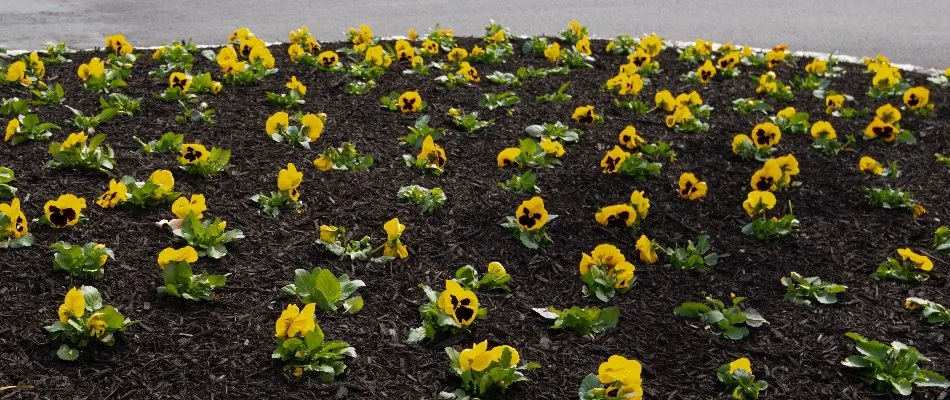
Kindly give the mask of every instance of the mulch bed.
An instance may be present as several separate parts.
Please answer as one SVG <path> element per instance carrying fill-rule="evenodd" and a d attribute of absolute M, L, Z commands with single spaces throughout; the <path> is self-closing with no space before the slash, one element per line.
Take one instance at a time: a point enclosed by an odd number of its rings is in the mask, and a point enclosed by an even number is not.
<path fill-rule="evenodd" d="M 729 105 L 737 97 L 755 97 L 755 78 L 764 71 L 745 66 L 739 79 L 716 79 L 706 86 L 680 82 L 679 76 L 694 68 L 678 61 L 672 48 L 658 56 L 664 71 L 640 95 L 649 102 L 657 90 L 698 91 L 714 109 L 709 134 L 678 134 L 667 128 L 661 111 L 641 116 L 615 107 L 612 94 L 598 90 L 626 58 L 603 55 L 604 42 L 594 42 L 596 67 L 546 79 L 526 79 L 517 92 L 522 102 L 510 110 L 488 111 L 477 105 L 481 94 L 508 90 L 486 80 L 470 88 L 447 88 L 424 76 L 402 74 L 405 65 L 394 65 L 365 96 L 344 93 L 345 76 L 288 63 L 285 44 L 272 47 L 280 72 L 255 86 L 226 86 L 222 94 L 201 96 L 217 113 L 213 126 L 175 121 L 181 107 L 155 98 L 167 83 L 147 76 L 156 66 L 144 51 L 123 94 L 142 98 L 142 112 L 133 118 L 116 118 L 100 128 L 117 154 L 115 174 L 146 178 L 155 168 L 175 171 L 176 191 L 205 194 L 211 215 L 246 233 L 220 261 L 201 259 L 196 269 L 232 274 L 213 302 L 192 304 L 155 293 L 162 279 L 155 255 L 174 241 L 151 223 L 170 217 L 169 208 L 103 210 L 92 201 L 108 187 L 109 176 L 94 172 L 44 168 L 48 142 L 31 142 L 15 147 L 0 144 L 0 164 L 13 169 L 27 216 L 39 217 L 45 202 L 69 191 L 88 199 L 87 221 L 72 229 L 56 230 L 34 223 L 30 227 L 37 240 L 33 247 L 0 252 L 0 384 L 30 387 L 0 392 L 2 398 L 431 398 L 456 386 L 443 347 L 483 341 L 515 346 L 523 358 L 543 365 L 504 397 L 511 399 L 574 399 L 581 380 L 614 353 L 642 361 L 646 399 L 728 398 L 715 378 L 714 368 L 744 355 L 751 359 L 756 376 L 769 382 L 766 398 L 862 399 L 891 397 L 876 393 L 839 362 L 855 351 L 845 331 L 884 341 L 899 340 L 917 347 L 934 361 L 929 365 L 935 372 L 950 374 L 950 353 L 943 329 L 932 327 L 901 304 L 911 294 L 948 304 L 947 255 L 928 253 L 936 263 L 928 281 L 913 285 L 876 281 L 869 274 L 899 247 L 929 249 L 938 221 L 950 218 L 950 173 L 932 155 L 950 151 L 947 89 L 931 89 L 936 115 L 925 119 L 905 112 L 902 126 L 915 132 L 919 143 L 912 146 L 858 140 L 853 150 L 831 157 L 811 148 L 811 137 L 784 134 L 777 154 L 794 153 L 800 162 L 802 186 L 778 198 L 791 200 L 801 224 L 799 233 L 774 242 L 758 241 L 739 232 L 748 219 L 741 207 L 758 162 L 737 160 L 730 152 L 731 137 L 766 119 L 761 115 L 740 116 Z M 684 272 L 667 265 L 637 265 L 637 287 L 611 301 L 623 311 L 618 328 L 594 340 L 550 329 L 531 307 L 602 304 L 582 297 L 577 265 L 582 253 L 609 242 L 634 259 L 636 235 L 598 225 L 593 218 L 598 207 L 625 202 L 633 189 L 644 190 L 653 204 L 641 231 L 664 245 L 682 244 L 706 232 L 722 261 L 708 273 Z M 320 266 L 364 280 L 365 309 L 354 315 L 316 315 L 328 338 L 348 341 L 360 355 L 334 384 L 290 376 L 272 359 L 274 322 L 286 304 L 297 301 L 278 289 L 293 279 L 293 269 Z M 607 121 L 586 128 L 579 144 L 568 145 L 562 166 L 538 171 L 540 192 L 550 213 L 560 215 L 547 228 L 555 243 L 534 252 L 524 247 L 499 225 L 526 197 L 497 187 L 513 173 L 495 166 L 497 151 L 517 144 L 527 125 L 558 121 L 568 123 L 575 106 L 593 104 Z M 421 345 L 405 344 L 408 331 L 420 323 L 418 307 L 425 299 L 418 283 L 440 288 L 458 267 L 469 263 L 481 269 L 490 261 L 501 261 L 513 277 L 512 293 L 478 293 L 489 317 L 463 336 Z M 66 290 L 85 284 L 97 286 L 108 303 L 139 323 L 122 335 L 114 348 L 90 347 L 78 362 L 60 362 L 42 327 L 53 322 Z M 380 109 L 379 96 L 416 89 L 428 103 L 433 126 L 450 128 L 441 142 L 449 159 L 442 177 L 424 176 L 403 166 L 402 154 L 415 152 L 397 141 L 417 117 Z M 292 74 L 309 87 L 304 110 L 328 114 L 326 130 L 310 151 L 275 142 L 264 133 L 264 120 L 278 109 L 265 101 L 265 91 L 281 92 Z M 385 236 L 382 224 L 394 216 L 404 223 L 410 258 L 388 264 L 341 261 L 315 244 L 319 224 L 344 225 L 357 236 L 371 235 L 377 243 Z M 738 343 L 711 334 L 692 321 L 675 318 L 672 309 L 685 301 L 699 301 L 709 294 L 725 299 L 731 292 L 744 296 L 770 323 Z M 599 161 L 628 123 L 649 141 L 673 141 L 679 158 L 664 165 L 662 175 L 642 183 L 600 172 Z M 182 173 L 172 155 L 142 155 L 132 137 L 153 140 L 168 131 L 183 133 L 188 140 L 233 150 L 231 170 L 210 180 Z M 71 243 L 104 242 L 117 253 L 102 280 L 78 280 L 52 269 L 52 243 L 63 240 Z M 304 171 L 303 213 L 266 217 L 248 198 L 274 189 L 277 171 L 291 161 Z M 850 287 L 837 305 L 805 307 L 785 302 L 779 279 L 792 271 Z M 47 67 L 47 81 L 64 85 L 68 104 L 89 114 L 98 111 L 98 96 L 83 91 L 75 68 L 101 51 L 72 53 L 72 63 Z M 310 164 L 320 151 L 346 141 L 377 161 L 366 173 L 319 172 Z M 908 190 L 929 210 L 922 218 L 869 206 L 862 187 L 888 184 Z M 424 218 L 417 207 L 395 198 L 398 187 L 413 184 L 442 187 L 450 198 L 443 209 Z M 825 116 L 822 101 L 802 91 L 789 104 L 817 119 L 830 118 L 840 136 L 861 133 L 871 117 L 844 119 Z M 855 107 L 873 110 L 886 101 L 865 97 L 870 78 L 859 65 L 843 65 L 848 72 L 830 87 L 856 97 Z M 495 125 L 471 135 L 452 129 L 445 112 L 453 106 L 496 120 Z M 904 173 L 899 179 L 866 176 L 857 170 L 859 157 L 868 154 L 881 161 L 898 161 Z M 676 195 L 676 179 L 687 170 L 709 183 L 709 194 L 700 201 L 684 201 Z M 496 70 L 511 72 L 524 65 L 546 66 L 544 59 L 515 55 L 502 65 L 475 65 L 483 77 Z M 536 103 L 535 95 L 550 93 L 569 80 L 571 103 Z M 67 108 L 39 107 L 40 120 L 69 125 Z M 26 90 L 0 85 L 0 97 L 30 98 Z M 220 74 L 215 64 L 197 56 L 195 70 Z M 805 72 L 787 65 L 777 69 L 785 82 Z M 923 74 L 903 73 L 911 84 L 926 84 Z M 917 398 L 942 398 L 946 393 L 925 389 Z M 459 44 L 470 49 L 475 40 L 462 38 Z M 63 140 L 69 129 L 55 133 L 53 140 Z M 768 99 L 778 110 L 787 104 Z"/>

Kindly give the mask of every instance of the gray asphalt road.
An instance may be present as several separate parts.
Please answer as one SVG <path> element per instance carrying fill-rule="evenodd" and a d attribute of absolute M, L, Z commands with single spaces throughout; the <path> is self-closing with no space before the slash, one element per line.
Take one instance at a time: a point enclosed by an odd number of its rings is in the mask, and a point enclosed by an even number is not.
<path fill-rule="evenodd" d="M 366 22 L 381 36 L 404 35 L 408 27 L 415 27 L 421 34 L 438 22 L 462 35 L 480 35 L 488 21 L 493 18 L 517 34 L 558 34 L 573 17 L 589 26 L 592 34 L 598 37 L 656 32 L 666 39 L 688 41 L 696 38 L 764 47 L 786 42 L 792 49 L 866 56 L 882 53 L 895 62 L 942 69 L 950 66 L 950 1 L 894 0 L 799 0 L 795 1 L 659 0 L 598 0 L 589 2 L 561 0 L 485 1 L 466 1 L 354 0 L 334 3 L 298 0 L 169 0 L 145 1 L 62 0 L 0 0 L 0 45 L 15 49 L 35 49 L 44 47 L 46 42 L 65 41 L 73 48 L 89 48 L 102 45 L 105 35 L 122 32 L 134 46 L 157 45 L 179 39 L 192 38 L 196 44 L 221 44 L 233 29 L 245 25 L 266 41 L 286 41 L 289 31 L 306 24 L 320 41 L 340 41 L 348 27 Z"/>

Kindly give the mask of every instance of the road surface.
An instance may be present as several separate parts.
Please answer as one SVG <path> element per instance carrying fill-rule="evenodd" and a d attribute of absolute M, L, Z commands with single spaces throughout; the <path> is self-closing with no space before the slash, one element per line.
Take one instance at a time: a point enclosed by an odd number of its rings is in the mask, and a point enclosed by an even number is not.
<path fill-rule="evenodd" d="M 461 35 L 480 35 L 491 18 L 521 35 L 558 34 L 573 17 L 589 27 L 591 35 L 602 38 L 623 34 L 637 35 L 653 31 L 670 40 L 689 41 L 699 38 L 720 42 L 730 41 L 765 48 L 785 42 L 794 50 L 829 52 L 858 56 L 886 55 L 894 62 L 941 69 L 950 67 L 950 1 L 894 0 L 831 1 L 827 0 L 774 1 L 678 0 L 592 0 L 450 1 L 364 0 L 337 2 L 294 0 L 159 0 L 155 1 L 53 0 L 0 0 L 0 45 L 13 49 L 41 49 L 47 42 L 66 41 L 74 50 L 102 46 L 105 35 L 122 32 L 134 46 L 155 46 L 175 40 L 191 38 L 195 44 L 222 44 L 233 29 L 245 25 L 265 41 L 287 41 L 287 32 L 306 24 L 319 41 L 340 41 L 348 28 L 365 22 L 380 36 L 404 35 L 410 26 L 423 34 L 437 22 Z"/>

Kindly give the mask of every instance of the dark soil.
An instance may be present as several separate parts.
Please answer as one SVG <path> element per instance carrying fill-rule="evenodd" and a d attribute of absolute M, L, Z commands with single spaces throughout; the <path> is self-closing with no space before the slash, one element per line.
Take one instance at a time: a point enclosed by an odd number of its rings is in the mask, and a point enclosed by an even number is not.
<path fill-rule="evenodd" d="M 811 137 L 783 134 L 779 154 L 794 153 L 800 162 L 802 186 L 786 195 L 802 225 L 799 233 L 774 242 L 758 241 L 739 232 L 748 219 L 741 205 L 758 162 L 737 160 L 730 152 L 731 137 L 766 119 L 763 115 L 743 116 L 730 109 L 733 98 L 756 97 L 752 79 L 764 71 L 745 66 L 739 79 L 716 79 L 706 86 L 679 82 L 679 75 L 695 68 L 679 61 L 671 48 L 658 57 L 664 72 L 644 88 L 640 98 L 651 102 L 656 91 L 698 91 L 714 109 L 709 134 L 678 134 L 665 127 L 662 111 L 640 116 L 614 107 L 612 94 L 598 90 L 626 58 L 603 55 L 604 42 L 595 42 L 596 67 L 546 79 L 528 79 L 516 90 L 522 102 L 511 110 L 488 111 L 477 105 L 480 94 L 508 90 L 485 80 L 470 88 L 445 88 L 430 77 L 403 74 L 404 65 L 394 65 L 366 96 L 345 94 L 345 76 L 288 63 L 285 45 L 273 48 L 280 72 L 255 86 L 226 86 L 222 94 L 201 96 L 217 112 L 215 125 L 176 122 L 180 107 L 154 98 L 167 84 L 147 76 L 156 67 L 145 50 L 124 93 L 142 99 L 142 112 L 133 118 L 117 118 L 101 127 L 117 156 L 115 174 L 145 178 L 155 169 L 175 170 L 177 191 L 205 194 L 211 215 L 246 233 L 220 261 L 201 259 L 195 269 L 232 274 L 212 303 L 189 304 L 155 293 L 162 277 L 155 258 L 161 249 L 178 243 L 151 223 L 171 216 L 168 204 L 152 209 L 100 209 L 93 200 L 107 188 L 109 177 L 101 173 L 45 168 L 48 142 L 31 142 L 15 147 L 0 144 L 0 164 L 14 169 L 27 216 L 40 217 L 45 202 L 69 191 L 88 199 L 87 221 L 71 229 L 55 230 L 33 222 L 34 247 L 1 252 L 0 385 L 23 385 L 0 393 L 1 398 L 432 398 L 457 386 L 442 347 L 482 341 L 515 346 L 523 358 L 543 365 L 504 397 L 512 399 L 575 399 L 580 380 L 614 353 L 642 361 L 646 399 L 727 398 L 713 370 L 743 355 L 751 359 L 756 376 L 769 382 L 766 398 L 801 399 L 884 399 L 839 362 L 855 351 L 845 331 L 888 342 L 900 339 L 934 359 L 929 368 L 950 375 L 950 353 L 944 329 L 933 327 L 901 305 L 909 294 L 948 304 L 947 255 L 929 252 L 934 229 L 950 216 L 948 169 L 934 162 L 934 152 L 950 153 L 948 91 L 931 87 L 937 113 L 927 119 L 904 112 L 903 127 L 912 130 L 920 142 L 912 146 L 858 140 L 854 149 L 832 158 L 810 147 Z M 645 190 L 653 205 L 641 231 L 664 245 L 682 244 L 706 232 L 723 260 L 709 273 L 680 271 L 668 265 L 638 265 L 636 288 L 610 301 L 623 310 L 618 328 L 594 340 L 550 329 L 531 307 L 602 304 L 583 297 L 576 264 L 599 243 L 611 243 L 636 260 L 635 234 L 599 226 L 593 219 L 598 207 L 625 202 L 633 189 Z M 292 299 L 278 289 L 292 280 L 294 268 L 320 266 L 364 280 L 365 309 L 356 315 L 316 315 L 328 338 L 348 341 L 360 355 L 334 384 L 288 376 L 272 358 L 275 319 Z M 568 123 L 575 106 L 594 104 L 606 123 L 587 127 L 579 144 L 569 145 L 561 167 L 538 171 L 541 194 L 549 211 L 560 216 L 548 226 L 554 244 L 535 252 L 524 247 L 499 225 L 527 197 L 497 187 L 513 173 L 496 167 L 495 156 L 503 148 L 516 145 L 527 125 L 558 121 Z M 478 293 L 489 314 L 464 336 L 429 345 L 405 344 L 408 331 L 420 323 L 417 307 L 425 300 L 419 282 L 438 288 L 461 265 L 483 266 L 497 259 L 513 275 L 512 293 Z M 108 303 L 139 323 L 123 334 L 114 348 L 88 348 L 78 362 L 60 362 L 42 327 L 51 324 L 68 288 L 85 284 L 97 286 Z M 403 167 L 402 153 L 416 153 L 397 141 L 417 117 L 380 109 L 380 95 L 418 89 L 436 126 L 450 128 L 440 143 L 449 156 L 444 176 L 434 178 Z M 264 132 L 264 120 L 278 108 L 265 103 L 265 91 L 281 92 L 292 74 L 309 87 L 304 110 L 328 114 L 326 131 L 310 151 L 274 142 Z M 356 235 L 370 234 L 378 244 L 384 238 L 383 223 L 395 216 L 403 222 L 410 258 L 387 265 L 341 261 L 315 244 L 319 224 L 343 225 Z M 711 295 L 724 299 L 732 292 L 747 297 L 770 323 L 737 343 L 710 333 L 694 322 L 674 317 L 673 307 Z M 599 162 L 626 124 L 633 124 L 648 141 L 672 140 L 680 157 L 665 165 L 661 176 L 643 182 L 600 173 Z M 179 171 L 173 156 L 140 154 L 132 136 L 153 140 L 169 130 L 185 134 L 186 139 L 233 150 L 231 171 L 208 181 Z M 52 242 L 104 242 L 117 253 L 102 280 L 78 280 L 52 269 Z M 277 172 L 290 161 L 303 170 L 304 213 L 265 217 L 247 198 L 274 190 Z M 877 281 L 870 275 L 877 265 L 905 245 L 929 254 L 936 263 L 928 281 L 914 285 Z M 837 305 L 805 307 L 785 302 L 779 279 L 792 271 L 849 286 Z M 346 141 L 377 160 L 367 173 L 321 173 L 310 165 L 320 151 Z M 66 65 L 48 66 L 47 81 L 65 86 L 68 104 L 89 114 L 98 111 L 98 96 L 81 91 L 76 66 L 103 52 L 79 52 Z M 887 184 L 909 190 L 929 211 L 922 218 L 869 206 L 862 187 Z M 423 218 L 417 206 L 396 199 L 397 188 L 412 184 L 442 187 L 450 198 L 442 210 Z M 839 135 L 861 135 L 870 118 L 843 119 L 825 116 L 822 101 L 799 91 L 791 105 L 817 119 L 830 118 Z M 856 107 L 873 110 L 886 101 L 865 97 L 870 78 L 859 65 L 845 65 L 848 74 L 833 81 L 832 88 L 856 97 Z M 445 113 L 451 106 L 496 119 L 495 125 L 473 135 L 452 130 Z M 857 171 L 858 159 L 864 154 L 899 163 L 904 173 L 899 179 L 871 177 Z M 687 170 L 709 183 L 709 196 L 691 203 L 676 196 L 676 179 Z M 496 70 L 513 72 L 521 65 L 545 66 L 543 58 L 515 56 L 502 65 L 475 65 L 483 77 Z M 570 80 L 570 103 L 538 103 L 534 96 L 551 92 Z M 67 125 L 68 109 L 39 106 L 40 119 Z M 781 66 L 777 74 L 785 82 L 803 74 L 800 67 Z M 26 90 L 0 85 L 0 97 L 30 97 Z M 217 66 L 199 56 L 194 70 L 219 74 Z M 945 392 L 921 390 L 917 398 L 944 398 Z M 903 74 L 914 85 L 927 83 L 921 74 Z M 63 140 L 69 129 L 55 133 L 53 140 Z M 778 110 L 787 104 L 766 98 Z M 474 40 L 460 40 L 469 49 Z"/>

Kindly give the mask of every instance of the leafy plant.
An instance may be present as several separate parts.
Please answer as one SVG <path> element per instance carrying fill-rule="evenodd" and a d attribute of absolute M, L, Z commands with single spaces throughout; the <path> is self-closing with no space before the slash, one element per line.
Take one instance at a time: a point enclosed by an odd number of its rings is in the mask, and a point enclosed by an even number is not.
<path fill-rule="evenodd" d="M 62 270 L 77 278 L 93 278 L 97 279 L 101 278 L 104 274 L 103 266 L 108 259 L 114 259 L 115 256 L 112 250 L 99 243 L 90 242 L 80 246 L 64 242 L 58 242 L 51 245 L 50 247 L 58 251 L 54 254 L 53 270 Z"/>
<path fill-rule="evenodd" d="M 837 302 L 837 294 L 845 292 L 847 287 L 842 285 L 823 282 L 819 277 L 803 277 L 796 272 L 791 272 L 789 277 L 781 277 L 780 282 L 787 290 L 784 299 L 793 303 L 798 304 L 810 305 L 812 300 L 814 300 L 821 304 L 833 304 Z"/>
<path fill-rule="evenodd" d="M 514 93 L 515 92 L 508 91 L 500 93 L 489 93 L 483 94 L 479 104 L 489 110 L 494 110 L 498 108 L 508 108 L 519 103 L 521 98 Z"/>
<path fill-rule="evenodd" d="M 31 90 L 34 100 L 33 98 L 32 105 L 61 105 L 65 100 L 65 93 L 61 84 L 58 83 L 54 86 L 48 86 L 44 88 Z"/>
<path fill-rule="evenodd" d="M 500 71 L 496 71 L 491 74 L 485 76 L 488 80 L 494 83 L 507 86 L 511 86 L 515 87 L 523 85 L 521 81 L 515 74 L 509 73 L 504 73 Z"/>
<path fill-rule="evenodd" d="M 7 99 L 3 99 L 0 102 L 0 116 L 25 115 L 30 113 L 30 102 L 27 100 L 15 97 Z"/>
<path fill-rule="evenodd" d="M 315 373 L 323 382 L 330 382 L 345 371 L 346 366 L 343 360 L 348 357 L 354 359 L 357 355 L 355 349 L 345 342 L 334 340 L 327 340 L 321 327 L 313 321 L 313 309 L 305 306 L 300 315 L 308 312 L 309 316 L 298 316 L 285 324 L 288 326 L 300 318 L 309 318 L 313 328 L 306 332 L 302 331 L 294 335 L 286 335 L 277 339 L 277 346 L 271 357 L 285 363 L 284 369 L 299 377 L 305 373 Z M 281 320 L 285 318 L 282 313 Z"/>
<path fill-rule="evenodd" d="M 162 251 L 159 256 L 159 264 L 162 269 L 164 286 L 157 287 L 157 292 L 192 301 L 208 301 L 213 299 L 213 291 L 217 288 L 225 286 L 228 274 L 223 275 L 209 274 L 205 272 L 194 274 L 191 263 L 197 260 L 197 253 L 194 248 L 188 246 L 179 250 L 168 248 Z M 185 257 L 169 257 L 168 253 L 175 255 L 179 252 L 186 255 Z M 191 258 L 187 258 L 189 252 Z"/>
<path fill-rule="evenodd" d="M 415 148 L 420 148 L 424 140 L 427 136 L 431 136 L 435 140 L 439 140 L 445 133 L 445 128 L 432 128 L 429 124 L 431 117 L 428 115 L 423 115 L 416 119 L 414 126 L 408 127 L 409 133 L 399 140 Z"/>
<path fill-rule="evenodd" d="M 341 146 L 336 148 L 332 147 L 327 148 L 314 162 L 315 166 L 322 171 L 327 171 L 331 170 L 358 172 L 367 171 L 374 161 L 373 156 L 365 156 L 356 150 L 354 145 L 349 142 L 343 142 Z"/>
<path fill-rule="evenodd" d="M 179 100 L 178 102 L 182 109 L 182 113 L 176 117 L 176 121 L 181 122 L 198 123 L 211 124 L 215 123 L 214 114 L 217 112 L 205 102 L 202 102 L 198 104 L 197 108 L 190 108 L 187 103 Z"/>
<path fill-rule="evenodd" d="M 916 297 L 910 297 L 905 300 L 904 306 L 909 310 L 922 309 L 921 311 L 927 322 L 939 326 L 943 326 L 950 323 L 950 310 L 948 310 L 946 306 L 931 301 Z"/>
<path fill-rule="evenodd" d="M 377 85 L 374 80 L 362 81 L 356 80 L 354 81 L 347 82 L 344 88 L 345 92 L 352 95 L 362 95 L 368 92 L 376 87 Z"/>
<path fill-rule="evenodd" d="M 749 400 L 758 399 L 759 392 L 768 388 L 768 383 L 763 380 L 756 380 L 754 375 L 751 372 L 751 365 L 747 359 L 743 358 L 721 366 L 716 371 L 717 378 L 726 386 L 727 391 L 731 392 L 733 399 L 742 400 Z"/>
<path fill-rule="evenodd" d="M 412 202 L 421 206 L 421 213 L 424 215 L 429 214 L 438 210 L 445 204 L 447 197 L 441 188 L 437 187 L 430 189 L 417 185 L 402 186 L 397 192 L 397 197 L 401 199 L 407 199 Z"/>
<path fill-rule="evenodd" d="M 350 280 L 349 275 L 343 274 L 337 277 L 327 269 L 317 267 L 310 271 L 303 269 L 296 269 L 294 283 L 284 286 L 281 290 L 285 293 L 297 296 L 304 304 L 315 303 L 322 311 L 336 312 L 342 309 L 344 313 L 357 313 L 363 306 L 363 300 L 361 296 L 352 296 L 358 289 L 366 284 L 360 280 Z"/>
<path fill-rule="evenodd" d="M 930 387 L 945 388 L 950 387 L 950 383 L 942 376 L 930 370 L 921 368 L 918 363 L 922 361 L 927 362 L 931 361 L 914 348 L 897 341 L 891 342 L 890 346 L 875 340 L 870 340 L 854 332 L 846 332 L 846 336 L 854 341 L 856 350 L 861 354 L 849 356 L 841 363 L 848 367 L 858 369 L 860 373 L 873 388 L 878 391 L 885 391 L 889 389 L 894 393 L 904 396 L 910 395 L 915 387 Z"/>
<path fill-rule="evenodd" d="M 149 207 L 154 206 L 162 202 L 169 202 L 173 201 L 179 197 L 180 193 L 175 191 L 171 188 L 163 186 L 164 183 L 160 184 L 154 179 L 157 173 L 163 173 L 171 176 L 169 171 L 160 170 L 153 173 L 147 181 L 137 181 L 133 176 L 122 176 L 121 181 L 125 186 L 127 190 L 127 198 L 119 202 L 123 205 L 141 207 Z"/>
<path fill-rule="evenodd" d="M 499 183 L 499 186 L 514 193 L 531 194 L 535 194 L 540 193 L 540 189 L 536 185 L 537 175 L 531 171 L 525 171 L 524 173 L 512 175 L 506 182 Z"/>
<path fill-rule="evenodd" d="M 766 115 L 773 111 L 773 107 L 769 104 L 761 100 L 745 98 L 739 98 L 732 101 L 732 109 L 743 115 L 748 115 L 754 113 L 759 113 Z M 807 119 L 807 113 L 806 115 L 806 121 Z"/>
<path fill-rule="evenodd" d="M 216 147 L 212 147 L 209 151 L 206 151 L 207 157 L 195 159 L 194 161 L 190 161 L 184 157 L 180 156 L 178 158 L 181 169 L 190 174 L 209 178 L 222 172 L 230 167 L 230 161 L 231 151 Z M 188 144 L 182 146 L 180 151 L 185 154 Z"/>
<path fill-rule="evenodd" d="M 659 176 L 662 169 L 662 164 L 657 162 L 653 162 L 643 158 L 643 153 L 639 152 L 632 153 L 622 161 L 617 172 L 622 175 L 630 177 L 639 182 L 642 182 L 651 177 Z"/>
<path fill-rule="evenodd" d="M 242 231 L 238 230 L 226 230 L 226 223 L 217 217 L 212 221 L 202 221 L 193 214 L 189 214 L 184 220 L 181 229 L 174 231 L 175 235 L 180 237 L 197 250 L 199 256 L 207 256 L 216 259 L 223 257 L 228 253 L 225 244 L 241 239 L 245 237 Z"/>
<path fill-rule="evenodd" d="M 99 134 L 92 137 L 87 144 L 85 133 L 73 133 L 63 142 L 54 142 L 49 145 L 49 154 L 54 158 L 47 163 L 47 167 L 58 167 L 62 166 L 96 170 L 107 173 L 113 168 L 115 160 L 112 148 L 107 144 L 103 144 L 108 135 Z"/>
<path fill-rule="evenodd" d="M 377 249 L 373 248 L 370 237 L 366 236 L 358 240 L 351 238 L 352 234 L 348 233 L 344 227 L 338 226 L 322 225 L 320 228 L 320 235 L 317 243 L 321 245 L 328 251 L 340 257 L 347 258 L 354 260 L 367 260 Z"/>
<path fill-rule="evenodd" d="M 937 162 L 941 164 L 942 164 L 948 168 L 950 168 L 950 156 L 946 156 L 939 153 L 935 153 L 934 155 Z"/>
<path fill-rule="evenodd" d="M 525 132 L 529 135 L 540 139 L 545 138 L 549 139 L 553 141 L 558 141 L 568 143 L 573 143 L 578 142 L 580 137 L 585 133 L 582 130 L 569 127 L 558 121 L 554 123 L 546 123 L 539 125 L 531 125 L 525 128 Z"/>
<path fill-rule="evenodd" d="M 888 187 L 874 187 L 870 188 L 866 187 L 863 189 L 868 196 L 870 205 L 887 209 L 897 209 L 901 208 L 910 210 L 918 217 L 917 210 L 920 204 L 911 199 L 911 194 L 901 189 L 895 189 Z"/>
<path fill-rule="evenodd" d="M 879 279 L 900 281 L 901 282 L 916 282 L 928 279 L 927 272 L 933 269 L 933 263 L 928 256 L 915 253 L 911 248 L 902 248 L 897 250 L 900 258 L 890 257 L 879 265 L 873 275 Z"/>
<path fill-rule="evenodd" d="M 103 123 L 108 121 L 118 115 L 118 109 L 111 107 L 102 109 L 102 110 L 99 114 L 92 116 L 86 116 L 79 110 L 69 106 L 64 106 L 67 108 L 73 113 L 74 117 L 72 124 L 76 128 L 92 133 Z"/>
<path fill-rule="evenodd" d="M 935 251 L 950 252 L 950 229 L 946 226 L 941 226 L 936 229 L 935 234 L 933 248 Z M 0 182 L 2 182 L 2 168 L 0 168 Z M 3 185 L 0 185 L 0 193 L 2 193 Z M 11 176 L 12 178 L 12 171 Z"/>
<path fill-rule="evenodd" d="M 49 139 L 52 135 L 52 130 L 61 130 L 60 126 L 52 123 L 41 123 L 37 114 L 27 114 L 25 115 L 18 115 L 18 117 L 9 121 L 7 125 L 5 137 L 10 139 L 6 141 L 12 146 L 31 140 L 37 141 Z"/>
<path fill-rule="evenodd" d="M 59 310 L 59 321 L 43 328 L 49 333 L 50 340 L 63 343 L 57 351 L 57 356 L 64 361 L 75 361 L 80 355 L 80 349 L 86 347 L 89 343 L 96 342 L 111 346 L 115 345 L 115 334 L 124 331 L 131 325 L 137 322 L 129 320 L 110 305 L 104 306 L 99 292 L 96 288 L 89 286 L 83 286 L 79 289 L 73 288 L 67 293 L 64 301 Z"/>
<path fill-rule="evenodd" d="M 159 139 L 150 141 L 146 143 L 142 141 L 137 137 L 133 136 L 133 138 L 140 146 L 139 150 L 147 154 L 158 153 L 180 153 L 184 140 L 184 135 L 171 132 L 167 132 L 160 137 Z"/>
<path fill-rule="evenodd" d="M 110 93 L 106 98 L 100 97 L 100 106 L 104 112 L 109 109 L 116 109 L 116 116 L 126 116 L 130 117 L 139 112 L 141 99 L 133 99 L 121 93 Z"/>
<path fill-rule="evenodd" d="M 467 133 L 474 133 L 474 132 L 494 124 L 494 120 L 483 121 L 478 119 L 478 113 L 477 111 L 469 113 L 463 113 L 457 109 L 453 108 L 448 111 L 452 123 L 458 128 Z"/>
<path fill-rule="evenodd" d="M 0 166 L 0 200 L 8 200 L 13 198 L 17 192 L 17 188 L 7 184 L 14 180 L 15 175 L 13 170 L 6 167 Z"/>
<path fill-rule="evenodd" d="M 487 273 L 480 277 L 476 269 L 470 265 L 466 265 L 455 271 L 454 278 L 458 283 L 467 288 L 474 290 L 502 290 L 506 292 L 511 291 L 507 284 L 512 279 L 501 264 L 497 262 L 493 262 L 489 264 Z"/>
<path fill-rule="evenodd" d="M 706 296 L 705 303 L 693 302 L 685 302 L 674 310 L 674 314 L 679 317 L 690 318 L 697 318 L 715 334 L 724 336 L 732 340 L 740 340 L 749 335 L 749 328 L 757 328 L 768 323 L 756 310 L 750 307 L 744 308 L 739 305 L 746 301 L 745 297 L 730 296 L 732 305 L 727 306 L 721 301 L 710 296 Z"/>
<path fill-rule="evenodd" d="M 595 335 L 599 335 L 615 328 L 617 324 L 620 313 L 620 309 L 616 307 L 609 307 L 602 309 L 595 307 L 580 307 L 574 306 L 568 309 L 559 310 L 551 306 L 544 308 L 534 308 L 533 310 L 546 319 L 554 320 L 552 329 L 562 329 L 574 332 L 580 335 L 594 339 Z"/>
<path fill-rule="evenodd" d="M 475 294 L 465 289 L 457 282 L 453 280 L 446 280 L 446 290 L 440 294 L 424 284 L 419 285 L 426 295 L 427 302 L 420 306 L 419 309 L 422 325 L 411 330 L 408 335 L 407 342 L 416 343 L 426 339 L 430 340 L 443 333 L 456 334 L 467 328 L 478 319 L 484 319 L 487 315 L 487 309 L 480 307 Z"/>
<path fill-rule="evenodd" d="M 718 263 L 718 253 L 707 253 L 710 249 L 709 235 L 703 234 L 698 237 L 695 244 L 690 239 L 685 247 L 675 247 L 665 248 L 659 245 L 658 248 L 670 258 L 670 261 L 673 266 L 682 270 L 693 270 L 697 269 L 708 270 Z"/>
<path fill-rule="evenodd" d="M 536 96 L 536 101 L 545 102 L 568 102 L 572 100 L 572 96 L 566 92 L 570 86 L 571 82 L 566 82 L 559 87 L 556 91 L 548 94 L 544 94 Z"/>
<path fill-rule="evenodd" d="M 451 347 L 446 347 L 445 350 L 449 358 L 452 371 L 461 381 L 460 388 L 450 393 L 441 392 L 439 398 L 446 399 L 465 400 L 482 398 L 502 398 L 490 395 L 494 393 L 504 393 L 512 384 L 529 380 L 523 375 L 524 371 L 540 368 L 540 365 L 534 362 L 519 366 L 520 358 L 514 348 L 506 345 L 497 346 L 489 350 L 487 346 L 487 340 L 474 345 L 471 349 L 466 349 L 460 352 Z M 482 365 L 475 366 L 469 361 L 463 363 L 462 360 L 471 360 L 480 355 L 491 357 L 490 362 L 481 369 Z"/>

